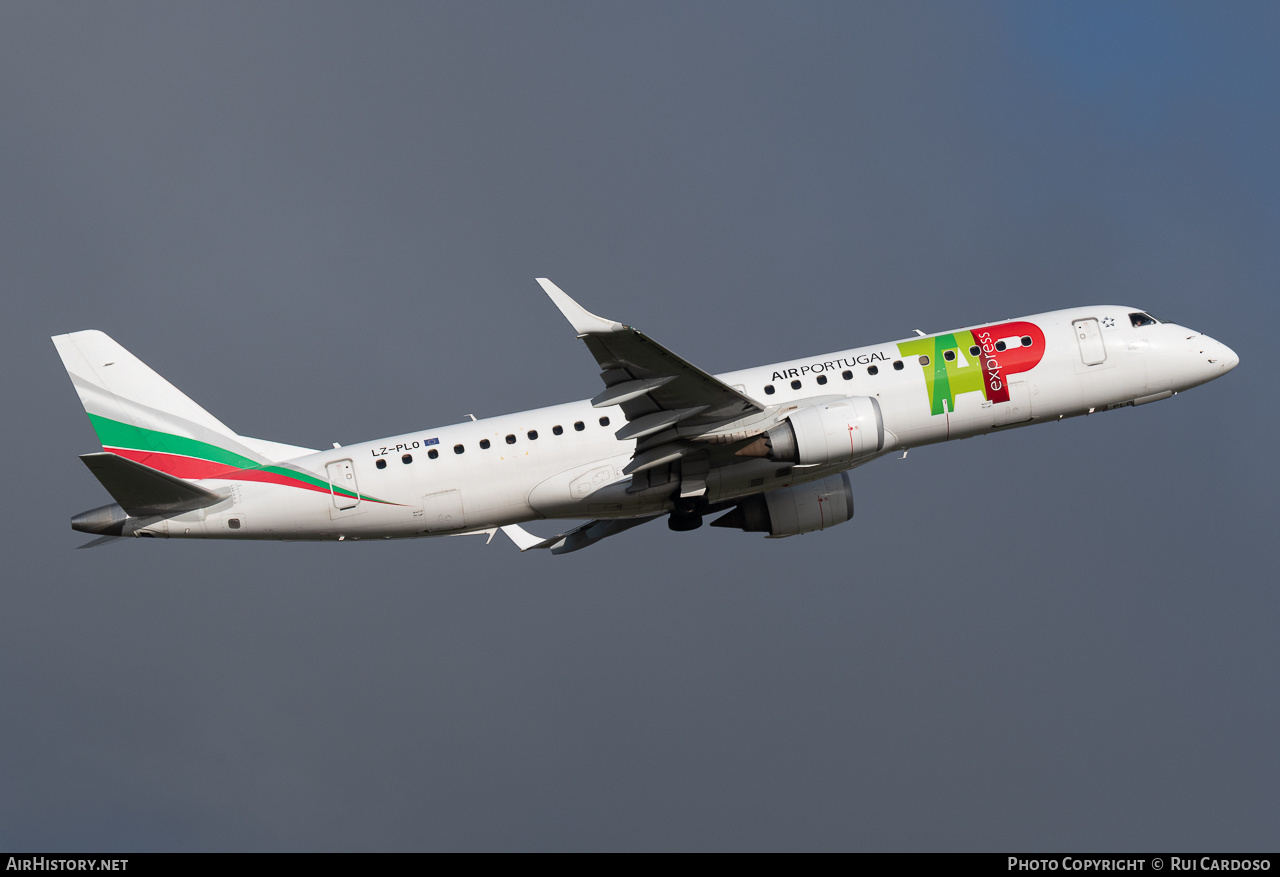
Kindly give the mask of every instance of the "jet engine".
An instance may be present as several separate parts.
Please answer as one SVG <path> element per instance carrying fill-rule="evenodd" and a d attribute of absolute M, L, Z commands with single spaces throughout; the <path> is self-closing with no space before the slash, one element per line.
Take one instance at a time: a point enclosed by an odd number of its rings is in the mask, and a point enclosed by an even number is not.
<path fill-rule="evenodd" d="M 782 537 L 820 530 L 850 520 L 855 512 L 848 474 L 843 472 L 813 482 L 746 497 L 734 509 L 710 524 L 715 527 L 738 528 L 748 532 L 768 532 L 771 537 Z"/>
<path fill-rule="evenodd" d="M 766 432 L 760 439 L 737 452 L 740 456 L 762 456 L 774 461 L 795 463 L 803 465 L 848 464 L 875 454 L 884 448 L 884 425 L 878 401 L 874 397 L 859 396 L 810 406 L 791 413 L 786 419 Z"/>

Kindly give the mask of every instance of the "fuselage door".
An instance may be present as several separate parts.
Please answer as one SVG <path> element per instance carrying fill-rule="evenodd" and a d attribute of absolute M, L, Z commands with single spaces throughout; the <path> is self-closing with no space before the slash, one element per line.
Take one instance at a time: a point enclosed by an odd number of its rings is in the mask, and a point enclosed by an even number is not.
<path fill-rule="evenodd" d="M 463 529 L 465 522 L 461 491 L 454 489 L 426 495 L 423 498 L 423 527 L 428 532 L 437 532 Z"/>
<path fill-rule="evenodd" d="M 1083 362 L 1087 365 L 1095 365 L 1104 362 L 1106 358 L 1106 353 L 1098 321 L 1092 317 L 1073 321 L 1073 326 L 1078 342 Z"/>
<path fill-rule="evenodd" d="M 1031 394 L 1028 384 L 1024 381 L 1014 380 L 1009 382 L 1008 389 L 1010 397 L 1008 401 L 994 405 L 994 423 L 996 427 L 1025 422 L 1032 418 Z"/>
<path fill-rule="evenodd" d="M 330 462 L 326 467 L 334 506 L 340 510 L 354 508 L 360 501 L 352 460 L 347 459 Z"/>

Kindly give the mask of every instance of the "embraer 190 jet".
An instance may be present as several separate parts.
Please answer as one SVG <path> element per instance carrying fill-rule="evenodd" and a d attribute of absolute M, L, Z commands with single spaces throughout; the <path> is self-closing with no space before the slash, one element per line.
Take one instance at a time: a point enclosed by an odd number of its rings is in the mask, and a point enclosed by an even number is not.
<path fill-rule="evenodd" d="M 240 436 L 99 330 L 81 331 L 52 338 L 104 449 L 80 457 L 116 502 L 74 516 L 72 529 L 100 536 L 90 546 L 122 536 L 217 539 L 348 540 L 505 532 L 521 550 L 575 551 L 640 524 L 665 516 L 672 531 L 694 530 L 712 513 L 713 525 L 783 537 L 824 529 L 851 519 L 853 503 L 848 471 L 887 453 L 1163 399 L 1226 374 L 1239 363 L 1235 352 L 1208 336 L 1124 306 L 1078 307 L 711 376 L 631 327 L 591 314 L 546 278 L 541 286 L 584 342 L 599 366 L 604 389 L 593 399 L 429 429 L 322 451 Z M 541 519 L 589 520 L 544 540 L 519 525 Z"/>

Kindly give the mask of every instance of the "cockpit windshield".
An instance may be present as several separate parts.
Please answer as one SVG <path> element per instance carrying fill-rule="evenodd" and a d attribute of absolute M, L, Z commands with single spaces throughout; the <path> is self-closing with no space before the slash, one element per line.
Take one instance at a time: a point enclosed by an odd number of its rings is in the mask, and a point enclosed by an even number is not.
<path fill-rule="evenodd" d="M 1129 315 L 1132 326 L 1137 327 L 1159 324 L 1158 320 L 1148 314 L 1141 312 L 1136 312 Z"/>

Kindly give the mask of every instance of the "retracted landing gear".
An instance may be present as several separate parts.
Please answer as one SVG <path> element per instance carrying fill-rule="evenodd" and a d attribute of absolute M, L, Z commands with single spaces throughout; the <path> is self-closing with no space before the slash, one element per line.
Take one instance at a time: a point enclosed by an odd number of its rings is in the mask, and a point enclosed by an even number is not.
<path fill-rule="evenodd" d="M 671 531 L 684 532 L 695 530 L 702 526 L 704 513 L 707 506 L 705 499 L 700 497 L 684 497 L 675 499 L 675 507 L 668 519 L 668 526 Z"/>
<path fill-rule="evenodd" d="M 680 532 L 685 532 L 698 529 L 703 524 L 703 519 L 701 515 L 680 515 L 674 512 L 668 517 L 668 525 L 670 530 Z"/>

